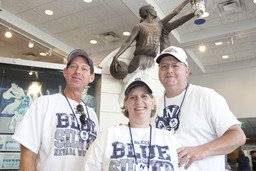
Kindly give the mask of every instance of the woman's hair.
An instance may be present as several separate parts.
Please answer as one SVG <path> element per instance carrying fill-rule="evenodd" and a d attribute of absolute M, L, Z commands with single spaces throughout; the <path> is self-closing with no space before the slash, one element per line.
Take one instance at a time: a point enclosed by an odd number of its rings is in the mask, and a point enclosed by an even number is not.
<path fill-rule="evenodd" d="M 129 96 L 129 95 L 132 91 L 133 90 L 138 87 L 145 87 L 147 91 L 147 92 L 152 99 L 153 97 L 153 96 L 150 92 L 146 86 L 142 85 L 136 85 L 133 87 L 128 91 L 126 96 L 125 97 L 124 101 L 128 101 L 127 100 Z M 127 109 L 126 110 L 124 105 L 121 109 L 122 109 L 122 113 L 128 118 L 129 118 L 129 113 Z M 155 115 L 156 111 L 156 106 L 155 104 L 151 110 L 151 114 L 150 117 L 153 117 Z"/>
<path fill-rule="evenodd" d="M 241 150 L 238 151 L 238 156 L 244 156 L 245 155 L 243 151 Z"/>

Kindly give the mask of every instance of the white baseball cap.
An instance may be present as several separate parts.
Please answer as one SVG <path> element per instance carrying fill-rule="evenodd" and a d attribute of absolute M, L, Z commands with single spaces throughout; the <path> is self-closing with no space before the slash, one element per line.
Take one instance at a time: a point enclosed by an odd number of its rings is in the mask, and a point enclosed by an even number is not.
<path fill-rule="evenodd" d="M 187 55 L 186 55 L 185 51 L 181 48 L 175 46 L 171 46 L 162 51 L 160 55 L 158 56 L 157 57 L 156 62 L 159 64 L 162 59 L 163 58 L 167 56 L 172 56 L 179 60 L 181 62 L 182 62 L 188 67 Z"/>

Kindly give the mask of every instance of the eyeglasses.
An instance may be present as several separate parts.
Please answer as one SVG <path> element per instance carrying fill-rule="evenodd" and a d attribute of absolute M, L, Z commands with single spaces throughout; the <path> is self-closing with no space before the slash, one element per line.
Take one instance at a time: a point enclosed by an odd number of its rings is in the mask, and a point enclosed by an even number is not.
<path fill-rule="evenodd" d="M 79 119 L 82 125 L 86 126 L 87 122 L 86 115 L 85 115 L 83 106 L 80 104 L 79 103 L 76 107 L 76 110 L 80 113 L 82 114 L 80 116 Z"/>
<path fill-rule="evenodd" d="M 181 66 L 185 66 L 185 64 L 180 62 L 176 63 L 170 64 L 160 64 L 159 67 L 161 70 L 168 70 L 169 68 L 170 67 L 175 70 L 178 70 Z"/>

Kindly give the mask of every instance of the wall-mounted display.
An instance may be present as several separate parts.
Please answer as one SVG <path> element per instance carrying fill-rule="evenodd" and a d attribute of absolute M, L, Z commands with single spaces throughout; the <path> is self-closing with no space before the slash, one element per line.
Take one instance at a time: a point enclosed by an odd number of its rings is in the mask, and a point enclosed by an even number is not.
<path fill-rule="evenodd" d="M 20 158 L 20 153 L 0 153 L 0 170 L 12 170 L 17 169 L 19 168 Z"/>
<path fill-rule="evenodd" d="M 11 138 L 12 134 L 1 134 L 0 137 L 0 152 L 9 151 L 20 151 L 19 144 Z"/>

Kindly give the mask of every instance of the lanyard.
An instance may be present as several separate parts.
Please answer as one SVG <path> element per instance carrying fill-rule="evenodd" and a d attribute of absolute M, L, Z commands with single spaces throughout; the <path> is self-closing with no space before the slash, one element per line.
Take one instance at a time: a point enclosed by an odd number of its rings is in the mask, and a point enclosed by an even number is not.
<path fill-rule="evenodd" d="M 78 123 L 78 127 L 80 131 L 81 130 L 80 125 L 76 116 L 73 109 L 72 108 L 72 107 L 69 101 L 64 92 L 63 90 L 62 92 L 68 103 L 70 107 L 70 109 L 71 109 L 76 121 Z M 83 100 L 82 99 L 80 100 L 84 103 L 87 113 L 89 121 L 90 119 L 90 118 L 87 106 Z"/>
<path fill-rule="evenodd" d="M 135 159 L 136 165 L 137 163 L 137 159 L 135 151 L 135 149 L 134 145 L 131 131 L 130 122 L 128 123 L 129 129 L 131 140 L 132 145 Z M 148 167 L 149 170 L 150 159 L 151 151 L 151 147 L 152 133 L 152 127 L 150 124 L 150 138 L 149 151 L 148 164 L 147 168 Z"/>
<path fill-rule="evenodd" d="M 188 82 L 187 84 L 183 98 L 177 113 L 178 115 L 180 113 L 181 109 L 182 106 L 187 92 L 187 90 L 189 86 Z M 165 111 L 167 114 L 166 101 L 166 92 L 164 95 L 164 103 Z"/>

